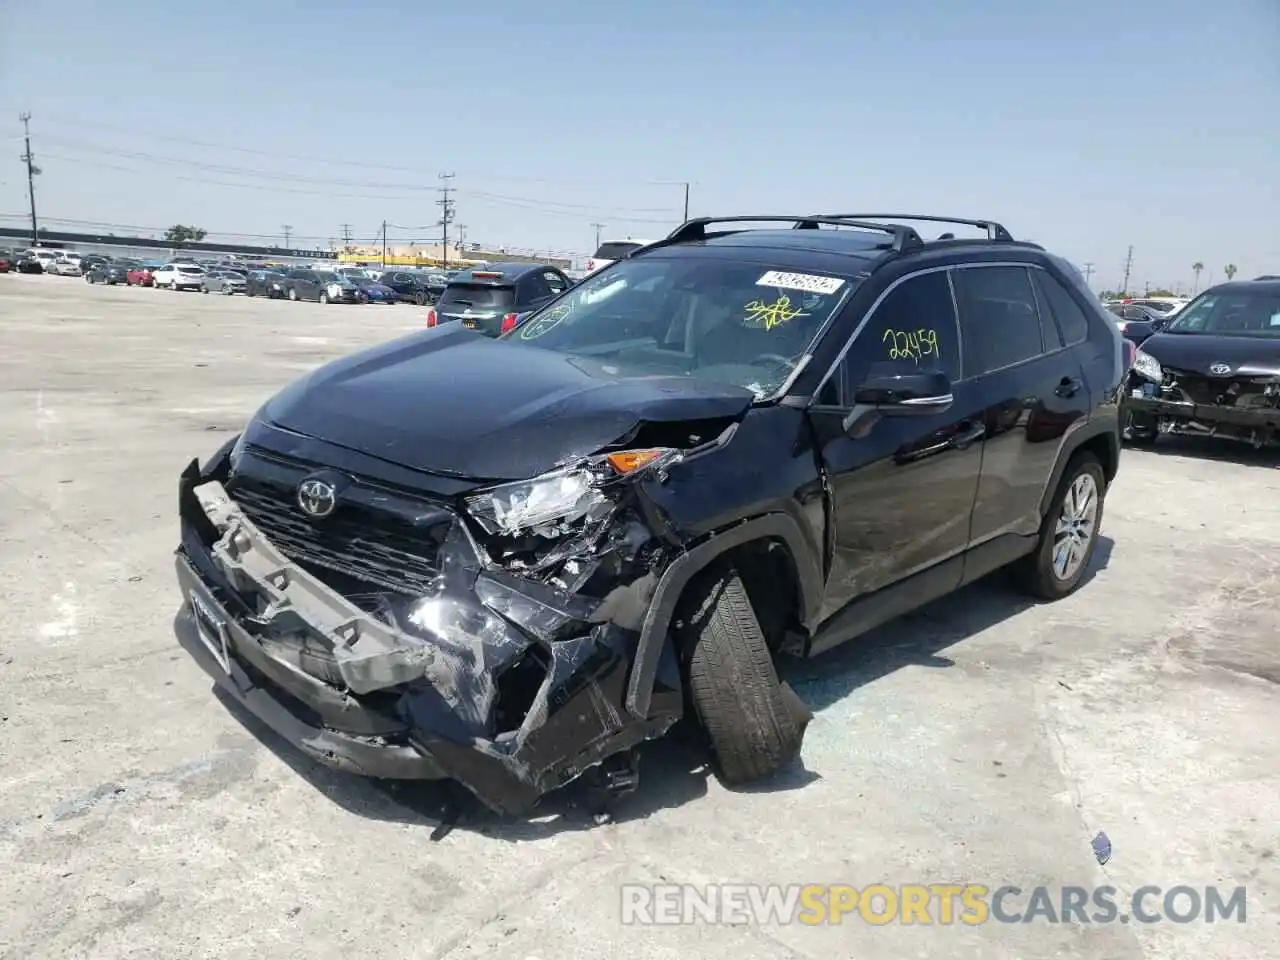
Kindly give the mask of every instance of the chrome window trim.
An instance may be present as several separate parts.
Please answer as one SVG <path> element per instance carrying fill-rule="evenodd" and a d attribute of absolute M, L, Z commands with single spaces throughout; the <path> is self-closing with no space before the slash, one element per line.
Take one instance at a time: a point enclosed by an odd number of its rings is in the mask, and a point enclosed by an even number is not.
<path fill-rule="evenodd" d="M 950 272 L 954 270 L 990 267 L 1009 267 L 1031 270 L 1045 270 L 1043 266 L 1034 263 L 1014 261 L 974 261 L 923 268 L 904 275 L 892 282 L 874 301 L 811 394 L 817 397 L 840 365 L 845 360 L 850 349 L 886 298 L 901 285 L 909 280 L 946 270 L 956 325 L 959 349 L 960 376 L 957 383 L 1009 369 L 1069 349 L 1065 346 L 992 370 L 968 376 L 964 366 L 964 344 L 963 327 L 953 280 Z M 1033 297 L 1037 293 L 1032 285 Z M 807 363 L 796 370 L 801 370 Z"/>

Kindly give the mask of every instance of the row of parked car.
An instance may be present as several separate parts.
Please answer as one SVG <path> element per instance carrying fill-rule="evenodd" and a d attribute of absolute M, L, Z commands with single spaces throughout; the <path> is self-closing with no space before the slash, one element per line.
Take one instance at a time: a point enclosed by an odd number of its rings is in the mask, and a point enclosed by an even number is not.
<path fill-rule="evenodd" d="M 430 307 L 424 320 L 427 328 L 455 323 L 489 336 L 497 336 L 514 328 L 529 314 L 553 300 L 578 282 L 557 267 L 536 263 L 488 263 L 461 270 L 427 272 L 370 267 L 317 265 L 298 267 L 229 261 L 203 262 L 179 257 L 164 263 L 100 255 L 34 250 L 24 252 L 17 263 L 26 272 L 83 277 L 88 284 L 144 286 L 173 291 L 189 291 L 324 303 L 410 303 Z"/>

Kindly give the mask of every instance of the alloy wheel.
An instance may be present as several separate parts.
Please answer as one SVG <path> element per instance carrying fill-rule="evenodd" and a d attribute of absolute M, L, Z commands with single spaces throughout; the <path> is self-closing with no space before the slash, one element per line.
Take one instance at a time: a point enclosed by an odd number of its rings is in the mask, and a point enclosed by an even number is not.
<path fill-rule="evenodd" d="M 1069 581 L 1078 573 L 1086 558 L 1096 532 L 1098 508 L 1098 489 L 1094 477 L 1088 473 L 1082 473 L 1075 478 L 1063 500 L 1060 515 L 1055 527 L 1052 566 L 1055 577 L 1061 581 Z"/>

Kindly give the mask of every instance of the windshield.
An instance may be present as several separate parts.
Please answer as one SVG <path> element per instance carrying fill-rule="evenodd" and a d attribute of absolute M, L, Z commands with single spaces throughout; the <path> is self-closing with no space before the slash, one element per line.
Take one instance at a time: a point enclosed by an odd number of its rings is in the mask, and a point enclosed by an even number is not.
<path fill-rule="evenodd" d="M 334 283 L 345 284 L 351 282 L 348 278 L 337 273 L 325 271 L 317 271 L 314 275 L 316 280 L 321 283 L 330 284 Z"/>
<path fill-rule="evenodd" d="M 1164 331 L 1176 334 L 1211 334 L 1252 337 L 1280 337 L 1280 290 L 1273 288 L 1256 290 L 1242 289 L 1217 292 L 1209 291 L 1180 311 Z"/>
<path fill-rule="evenodd" d="M 775 392 L 788 378 L 828 319 L 835 313 L 854 284 L 847 279 L 769 269 L 767 264 L 646 257 L 638 261 L 624 260 L 580 284 L 506 336 L 530 345 L 600 361 L 602 374 L 621 377 L 684 376 L 737 384 L 763 397 Z"/>

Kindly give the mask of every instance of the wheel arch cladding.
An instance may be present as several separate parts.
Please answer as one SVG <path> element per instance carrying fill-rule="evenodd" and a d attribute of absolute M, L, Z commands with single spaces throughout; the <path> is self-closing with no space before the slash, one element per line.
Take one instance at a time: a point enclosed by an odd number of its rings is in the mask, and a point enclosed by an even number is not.
<path fill-rule="evenodd" d="M 642 625 L 627 692 L 626 707 L 632 715 L 642 719 L 648 715 L 653 688 L 660 658 L 670 638 L 670 628 L 678 605 L 691 581 L 713 563 L 733 555 L 735 550 L 753 543 L 775 541 L 783 545 L 789 559 L 797 598 L 803 615 L 816 608 L 821 596 L 821 572 L 816 555 L 806 547 L 806 541 L 796 520 L 785 513 L 771 513 L 745 521 L 711 534 L 674 561 L 665 571 L 656 588 Z"/>
<path fill-rule="evenodd" d="M 1047 512 L 1068 465 L 1081 452 L 1090 453 L 1101 463 L 1106 482 L 1109 486 L 1118 472 L 1120 451 L 1119 440 L 1114 424 L 1099 423 L 1096 427 L 1085 425 L 1062 450 L 1041 500 L 1041 515 Z"/>

